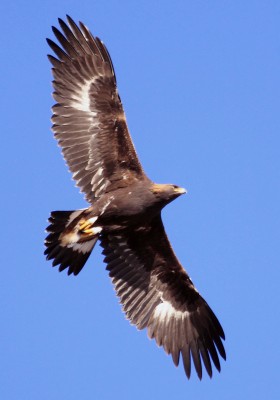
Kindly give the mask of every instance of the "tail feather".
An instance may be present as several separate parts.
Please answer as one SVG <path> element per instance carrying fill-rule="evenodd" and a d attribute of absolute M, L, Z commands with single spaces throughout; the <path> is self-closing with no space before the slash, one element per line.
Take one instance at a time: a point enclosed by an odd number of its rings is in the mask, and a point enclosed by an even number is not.
<path fill-rule="evenodd" d="M 83 235 L 79 234 L 79 223 L 85 210 L 79 210 L 75 211 L 52 211 L 49 220 L 50 224 L 46 230 L 49 233 L 45 240 L 46 249 L 44 253 L 47 257 L 47 260 L 53 260 L 52 265 L 55 266 L 59 265 L 59 271 L 62 271 L 68 268 L 68 276 L 72 273 L 76 275 L 80 272 L 90 255 L 92 250 L 98 239 L 98 235 Z"/>

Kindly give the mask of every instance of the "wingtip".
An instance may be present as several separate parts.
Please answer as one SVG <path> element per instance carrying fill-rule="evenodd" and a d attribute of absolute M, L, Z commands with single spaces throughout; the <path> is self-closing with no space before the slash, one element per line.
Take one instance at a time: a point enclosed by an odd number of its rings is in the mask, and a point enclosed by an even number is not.
<path fill-rule="evenodd" d="M 57 31 L 58 33 L 58 29 L 54 26 L 51 27 L 53 33 L 56 34 Z"/>
<path fill-rule="evenodd" d="M 71 25 L 75 25 L 76 27 L 76 24 L 74 20 L 73 20 L 69 14 L 66 14 L 66 18 L 68 23 L 69 23 L 70 27 Z"/>

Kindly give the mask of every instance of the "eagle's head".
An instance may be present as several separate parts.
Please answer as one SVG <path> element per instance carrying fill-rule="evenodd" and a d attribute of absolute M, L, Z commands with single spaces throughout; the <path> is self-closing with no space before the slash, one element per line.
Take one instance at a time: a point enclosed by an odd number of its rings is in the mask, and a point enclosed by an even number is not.
<path fill-rule="evenodd" d="M 181 195 L 187 193 L 186 189 L 183 188 L 176 185 L 170 184 L 153 184 L 151 188 L 152 193 L 161 201 L 166 204 L 170 202 Z"/>

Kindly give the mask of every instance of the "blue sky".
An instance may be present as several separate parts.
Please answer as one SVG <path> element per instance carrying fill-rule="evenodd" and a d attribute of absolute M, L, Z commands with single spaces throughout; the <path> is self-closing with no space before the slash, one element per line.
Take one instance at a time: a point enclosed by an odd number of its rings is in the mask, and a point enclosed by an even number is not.
<path fill-rule="evenodd" d="M 1 104 L 2 236 L 0 298 L 1 305 L 0 376 L 0 399 L 16 400 L 95 399 L 214 399 L 279 399 L 279 280 L 280 134 L 279 114 L 280 54 L 280 3 L 276 1 L 94 1 L 18 1 L 1 3 Z M 163 215 L 165 226 L 175 251 L 199 290 L 219 317 L 226 334 L 227 361 L 222 363 L 222 374 L 215 373 L 211 381 L 205 374 L 201 383 L 194 374 L 189 382 L 185 377 L 182 366 L 175 368 L 171 359 L 148 338 L 145 331 L 139 332 L 125 320 L 102 261 L 101 249 L 97 246 L 83 271 L 76 277 L 59 274 L 43 256 L 44 231 L 49 212 L 56 209 L 67 210 L 85 207 L 86 203 L 72 181 L 50 130 L 51 86 L 50 66 L 46 57 L 49 51 L 44 37 L 52 37 L 51 25 L 57 25 L 57 17 L 64 17 L 66 13 L 85 24 L 106 43 L 115 65 L 120 93 L 138 154 L 149 177 L 158 182 L 171 182 L 187 188 L 189 192 L 165 208 Z"/>

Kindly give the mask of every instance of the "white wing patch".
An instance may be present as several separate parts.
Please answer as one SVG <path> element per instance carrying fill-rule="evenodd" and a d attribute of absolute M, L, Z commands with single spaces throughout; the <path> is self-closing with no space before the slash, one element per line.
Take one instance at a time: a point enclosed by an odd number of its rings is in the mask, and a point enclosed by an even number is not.
<path fill-rule="evenodd" d="M 97 76 L 86 82 L 77 93 L 77 95 L 75 99 L 70 103 L 70 106 L 78 110 L 86 112 L 90 112 L 92 114 L 96 117 L 97 113 L 92 111 L 90 107 L 90 99 L 89 92 L 91 85 L 100 77 L 98 76 Z"/>
<path fill-rule="evenodd" d="M 170 302 L 164 300 L 162 303 L 158 304 L 154 311 L 152 318 L 155 319 L 160 320 L 158 321 L 163 322 L 172 318 L 173 317 L 177 319 L 181 319 L 183 315 L 184 318 L 188 317 L 190 313 L 187 311 L 182 312 L 175 309 Z"/>

